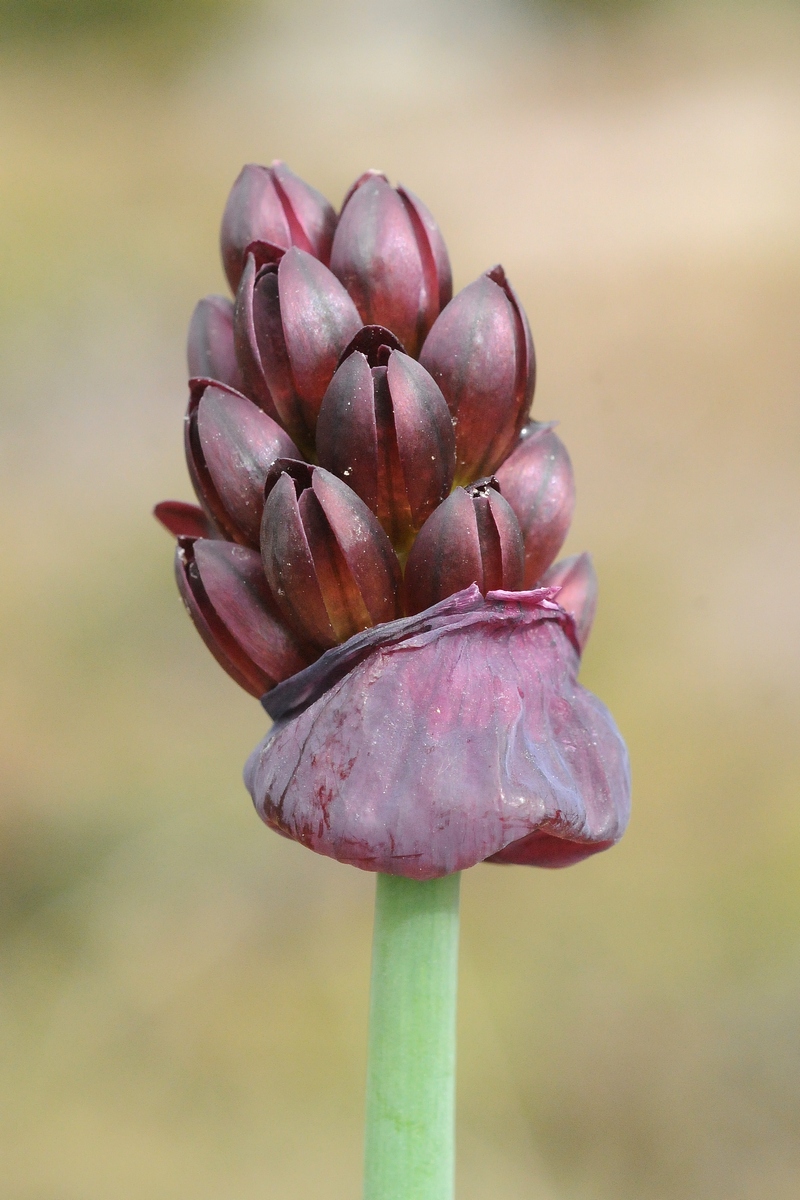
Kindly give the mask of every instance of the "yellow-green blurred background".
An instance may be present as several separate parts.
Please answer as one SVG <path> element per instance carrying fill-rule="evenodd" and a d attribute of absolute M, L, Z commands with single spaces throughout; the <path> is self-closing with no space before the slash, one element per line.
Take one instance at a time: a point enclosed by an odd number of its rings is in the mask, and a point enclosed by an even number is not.
<path fill-rule="evenodd" d="M 413 188 L 435 212 L 450 246 L 457 288 L 500 259 L 528 307 L 541 365 L 535 414 L 559 420 L 576 468 L 580 503 L 567 551 L 593 550 L 602 599 L 582 678 L 610 705 L 632 751 L 635 810 L 629 834 L 616 850 L 561 873 L 479 866 L 464 878 L 459 1085 L 459 1200 L 792 1200 L 800 1194 L 800 929 L 798 448 L 800 421 L 800 8 L 790 5 L 461 2 L 246 3 L 242 0 L 2 0 L 0 7 L 2 667 L 0 878 L 0 1198 L 7 1200 L 345 1200 L 358 1196 L 373 879 L 276 838 L 258 823 L 239 777 L 243 761 L 266 727 L 263 712 L 216 667 L 186 618 L 173 585 L 170 541 L 148 515 L 154 500 L 190 495 L 181 453 L 185 325 L 198 296 L 223 289 L 216 230 L 227 191 L 242 163 L 282 157 L 338 204 L 353 177 L 374 165 Z"/>

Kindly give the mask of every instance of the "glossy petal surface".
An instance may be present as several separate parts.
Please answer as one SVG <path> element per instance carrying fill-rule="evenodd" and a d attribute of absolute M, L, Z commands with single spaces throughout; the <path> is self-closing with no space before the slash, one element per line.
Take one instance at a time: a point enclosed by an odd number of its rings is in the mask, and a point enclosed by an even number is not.
<path fill-rule="evenodd" d="M 378 511 L 378 446 L 373 375 L 366 355 L 357 351 L 345 358 L 334 375 L 323 399 L 317 427 L 317 451 L 321 466 L 346 481 L 374 513 Z"/>
<path fill-rule="evenodd" d="M 365 324 L 380 324 L 391 330 L 413 355 L 417 353 L 428 330 L 441 309 L 443 296 L 449 297 L 451 286 L 448 260 L 443 241 L 430 215 L 417 199 L 403 189 L 394 189 L 382 174 L 374 173 L 362 177 L 348 195 L 337 225 L 331 253 L 331 269 L 340 279 L 355 302 Z"/>
<path fill-rule="evenodd" d="M 288 474 L 282 474 L 268 493 L 262 522 L 261 549 L 264 572 L 277 602 L 287 622 L 305 639 L 315 645 L 324 647 L 336 644 L 337 637 L 326 607 L 309 539 L 316 542 L 328 536 L 324 526 L 319 534 L 319 518 L 314 523 L 313 529 L 306 529 L 308 511 L 301 511 L 294 481 Z"/>
<path fill-rule="evenodd" d="M 192 476 L 201 499 L 211 514 L 216 525 L 232 540 L 258 548 L 264 500 L 264 485 L 269 469 L 279 457 L 297 457 L 298 451 L 286 432 L 250 400 L 234 391 L 212 384 L 195 391 L 190 401 L 186 422 L 186 450 Z"/>
<path fill-rule="evenodd" d="M 533 391 L 532 344 L 527 322 L 501 268 L 492 269 L 459 292 L 438 317 L 423 345 L 419 360 L 441 388 L 456 426 L 456 482 L 463 483 L 493 472 L 509 452 L 526 417 Z"/>
<path fill-rule="evenodd" d="M 370 366 L 367 356 L 356 350 L 343 360 L 325 394 L 317 428 L 317 451 L 321 465 L 346 481 L 376 515 L 395 547 L 405 550 L 414 534 L 449 492 L 454 470 L 454 437 L 449 411 L 438 387 L 421 365 L 402 352 L 394 351 L 377 339 L 373 357 L 386 357 L 386 366 Z"/>
<path fill-rule="evenodd" d="M 400 464 L 411 514 L 413 530 L 418 530 L 438 504 L 446 498 L 452 485 L 455 468 L 455 434 L 448 409 L 438 385 L 419 363 L 406 354 L 392 354 L 387 363 L 387 380 L 392 400 L 393 420 Z"/>
<path fill-rule="evenodd" d="M 456 488 L 446 500 L 436 508 L 417 536 L 408 558 L 405 573 L 406 610 L 410 613 L 420 612 L 475 583 L 482 593 L 501 588 L 514 590 L 522 586 L 523 546 L 518 524 L 512 511 L 492 481 L 463 488 Z"/>
<path fill-rule="evenodd" d="M 566 844 L 565 860 L 574 861 L 616 841 L 624 831 L 629 809 L 629 777 L 626 751 L 607 709 L 576 681 L 577 655 L 561 612 L 547 593 L 491 593 L 485 600 L 474 587 L 421 614 L 358 635 L 276 690 L 266 702 L 277 722 L 247 763 L 245 780 L 260 814 L 268 824 L 316 851 L 365 869 L 425 879 L 464 869 L 541 833 Z"/>
<path fill-rule="evenodd" d="M 259 334 L 260 310 L 257 316 L 256 334 L 261 351 L 264 373 L 276 406 L 289 408 L 295 395 L 305 428 L 312 438 L 322 399 L 335 371 L 342 352 L 361 327 L 361 320 L 353 302 L 339 281 L 324 265 L 308 254 L 293 248 L 283 256 L 278 267 L 278 313 L 273 316 L 272 328 L 279 326 L 283 345 L 278 349 L 273 344 L 275 336 L 262 344 Z"/>
<path fill-rule="evenodd" d="M 220 242 L 224 268 L 233 293 L 237 291 L 248 247 L 254 241 L 268 242 L 286 250 L 294 244 L 327 262 L 336 220 L 333 208 L 321 194 L 297 176 L 283 163 L 277 160 L 269 167 L 249 163 L 242 169 L 229 194 L 222 220 Z"/>
<path fill-rule="evenodd" d="M 232 301 L 222 296 L 212 295 L 199 300 L 190 322 L 187 341 L 187 364 L 190 378 L 207 378 L 217 380 L 241 392 L 244 385 L 234 349 L 233 319 L 234 307 Z"/>
<path fill-rule="evenodd" d="M 534 425 L 496 472 L 502 495 L 507 500 L 518 519 L 525 547 L 524 586 L 528 588 L 535 586 L 555 559 L 567 535 L 574 510 L 575 488 L 571 462 L 567 450 L 550 425 Z"/>
<path fill-rule="evenodd" d="M 400 566 L 385 532 L 363 502 L 346 484 L 321 468 L 289 463 L 276 480 L 269 479 L 262 523 L 261 547 L 265 573 L 278 603 L 290 624 L 306 639 L 324 648 L 348 639 L 362 629 L 399 615 Z"/>
<path fill-rule="evenodd" d="M 294 173 L 280 160 L 275 160 L 272 165 L 273 180 L 284 209 L 292 240 L 291 244 L 314 255 L 324 263 L 329 261 L 333 236 L 336 224 L 336 214 L 332 206 L 322 194 Z"/>
<path fill-rule="evenodd" d="M 250 549 L 227 542 L 181 539 L 176 554 L 176 575 L 183 600 L 199 632 L 219 663 L 238 683 L 252 694 L 260 697 L 278 682 L 291 676 L 308 664 L 311 656 L 281 621 L 263 573 L 260 556 Z"/>
<path fill-rule="evenodd" d="M 355 305 L 337 278 L 319 261 L 295 247 L 285 252 L 262 243 L 251 245 L 237 295 L 234 318 L 234 336 L 237 355 L 249 394 L 287 429 L 300 446 L 311 448 L 321 401 L 344 350 L 362 325 Z"/>
<path fill-rule="evenodd" d="M 424 203 L 409 189 L 399 185 L 397 191 L 404 203 L 417 235 L 417 241 L 421 248 L 424 268 L 427 273 L 426 284 L 426 293 L 432 300 L 435 295 L 438 304 L 438 311 L 444 308 L 452 297 L 452 273 L 447 248 L 436 221 Z M 432 263 L 426 258 L 429 252 Z"/>

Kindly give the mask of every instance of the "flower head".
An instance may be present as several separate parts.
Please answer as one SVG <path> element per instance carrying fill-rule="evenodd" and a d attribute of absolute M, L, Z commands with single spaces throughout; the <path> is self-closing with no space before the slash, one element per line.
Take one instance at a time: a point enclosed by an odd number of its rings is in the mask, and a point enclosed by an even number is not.
<path fill-rule="evenodd" d="M 185 426 L 186 463 L 200 506 L 166 500 L 155 515 L 178 540 L 176 570 L 181 596 L 202 638 L 231 677 L 263 702 L 275 724 L 247 763 L 245 778 L 258 811 L 269 826 L 323 854 L 366 869 L 426 879 L 485 861 L 566 866 L 618 841 L 628 820 L 629 782 L 626 749 L 606 708 L 577 682 L 579 662 L 594 616 L 598 583 L 588 554 L 553 563 L 568 531 L 575 499 L 571 460 L 552 426 L 528 419 L 536 371 L 527 316 L 501 267 L 492 268 L 453 298 L 449 260 L 439 228 L 421 201 L 374 170 L 355 181 L 338 216 L 320 194 L 277 161 L 270 168 L 247 166 L 234 184 L 223 218 L 221 253 L 236 301 L 213 295 L 199 301 L 187 339 L 191 390 Z"/>

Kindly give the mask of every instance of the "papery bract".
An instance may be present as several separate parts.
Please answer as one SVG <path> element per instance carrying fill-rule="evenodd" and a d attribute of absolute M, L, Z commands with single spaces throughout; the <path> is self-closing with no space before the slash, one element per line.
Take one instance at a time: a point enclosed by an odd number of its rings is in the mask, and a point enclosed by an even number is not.
<path fill-rule="evenodd" d="M 501 266 L 496 266 L 459 292 L 438 317 L 422 347 L 419 359 L 441 388 L 456 425 L 456 481 L 460 484 L 493 472 L 509 452 L 526 419 L 535 385 L 535 360 L 528 320 Z"/>
<path fill-rule="evenodd" d="M 243 395 L 213 382 L 203 380 L 193 384 L 185 422 L 185 447 L 189 471 L 198 496 L 217 527 L 231 540 L 259 548 L 261 520 L 264 503 L 264 486 L 269 469 L 278 458 L 297 456 L 298 452 L 288 434 L 265 413 Z"/>
<path fill-rule="evenodd" d="M 500 494 L 496 481 L 490 479 L 456 489 L 433 513 L 417 536 L 407 561 L 404 581 L 407 612 L 416 613 L 475 583 L 483 593 L 498 589 L 517 590 L 522 586 L 524 551 L 519 525 L 510 507 Z"/>
<path fill-rule="evenodd" d="M 179 589 L 187 609 L 206 644 L 222 667 L 244 688 L 255 696 L 261 696 L 277 683 L 293 675 L 307 665 L 313 656 L 283 624 L 265 580 L 259 554 L 245 547 L 222 541 L 193 540 L 181 538 L 176 551 L 176 575 Z"/>
<path fill-rule="evenodd" d="M 243 390 L 243 380 L 235 354 L 233 330 L 233 303 L 227 297 L 212 295 L 200 300 L 196 306 L 190 322 L 187 341 L 187 361 L 190 378 L 206 378 L 219 381 L 240 392 Z"/>
<path fill-rule="evenodd" d="M 320 464 L 344 479 L 372 510 L 397 549 L 406 549 L 414 534 L 449 493 L 455 464 L 453 427 L 444 397 L 428 373 L 412 358 L 381 343 L 371 358 L 358 350 L 348 355 L 338 368 L 326 392 L 319 415 L 316 443 Z"/>
<path fill-rule="evenodd" d="M 519 522 L 525 548 L 525 570 L 523 586 L 527 588 L 535 586 L 557 555 L 569 530 L 575 503 L 575 490 L 571 462 L 565 446 L 553 431 L 552 424 L 532 423 L 523 428 L 520 442 L 495 473 L 501 492 L 512 508 Z"/>
<path fill-rule="evenodd" d="M 237 291 L 248 246 L 255 241 L 268 242 L 283 249 L 294 246 L 313 254 L 324 262 L 328 262 L 336 218 L 333 208 L 321 194 L 297 176 L 281 160 L 275 160 L 270 168 L 251 163 L 243 167 L 228 197 L 222 220 L 220 243 L 224 268 L 233 293 Z"/>
<path fill-rule="evenodd" d="M 246 764 L 245 779 L 261 817 L 273 828 L 320 853 L 365 869 L 425 880 L 462 869 L 525 844 L 526 862 L 544 866 L 566 865 L 612 844 L 624 833 L 629 807 L 629 773 L 625 747 L 606 708 L 576 681 L 578 659 L 567 622 L 548 591 L 481 595 L 472 587 L 421 614 L 358 635 L 273 692 L 264 701 L 276 724 Z"/>
<path fill-rule="evenodd" d="M 452 295 L 452 278 L 446 247 L 435 221 L 420 200 L 404 187 L 393 188 L 381 172 L 367 172 L 353 186 L 345 199 L 333 240 L 330 264 L 353 298 L 365 324 L 379 324 L 391 329 L 401 340 L 411 355 L 416 355 L 428 330 Z"/>
<path fill-rule="evenodd" d="M 333 645 L 374 624 L 393 619 L 399 615 L 400 567 L 387 535 L 365 504 L 347 485 L 324 469 L 301 462 L 276 464 L 266 486 L 267 496 L 262 523 L 261 546 L 265 575 L 288 623 L 304 638 L 320 647 Z"/>

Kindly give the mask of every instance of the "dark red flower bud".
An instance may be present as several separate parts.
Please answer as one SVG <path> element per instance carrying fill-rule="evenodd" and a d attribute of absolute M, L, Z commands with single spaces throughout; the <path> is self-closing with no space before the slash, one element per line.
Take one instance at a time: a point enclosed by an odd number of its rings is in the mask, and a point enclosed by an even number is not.
<path fill-rule="evenodd" d="M 186 607 L 204 641 L 222 667 L 244 688 L 254 696 L 260 697 L 278 683 L 305 667 L 313 658 L 281 621 L 264 576 L 260 555 L 255 551 L 223 541 L 182 539 L 177 548 L 175 564 L 178 586 Z"/>
<path fill-rule="evenodd" d="M 370 355 L 355 350 L 337 370 L 325 394 L 317 427 L 317 452 L 321 465 L 346 481 L 376 515 L 398 551 L 404 552 L 415 534 L 450 491 L 455 463 L 455 441 L 449 410 L 437 385 L 419 363 L 402 352 L 392 350 L 376 336 L 377 343 Z"/>
<path fill-rule="evenodd" d="M 574 620 L 577 640 L 582 652 L 590 634 L 596 610 L 598 593 L 598 581 L 591 557 L 587 552 L 564 559 L 552 566 L 543 577 L 541 586 L 562 588 L 555 600 Z"/>
<path fill-rule="evenodd" d="M 320 405 L 343 351 L 362 325 L 357 310 L 341 283 L 322 263 L 297 247 L 284 252 L 263 245 L 251 248 L 237 295 L 234 319 L 236 350 L 247 388 L 263 408 L 281 423 L 304 448 L 311 447 Z"/>
<path fill-rule="evenodd" d="M 194 383 L 185 420 L 185 447 L 190 476 L 199 499 L 226 538 L 258 548 L 264 500 L 264 485 L 269 469 L 278 458 L 298 456 L 298 452 L 291 439 L 280 426 L 246 397 L 214 382 L 202 380 Z"/>
<path fill-rule="evenodd" d="M 372 512 L 348 486 L 326 470 L 301 462 L 278 462 L 266 482 L 267 497 L 262 523 L 261 545 L 265 574 L 278 604 L 290 624 L 304 638 L 322 647 L 332 646 L 373 625 L 396 618 L 400 612 L 400 566 L 388 538 Z"/>
<path fill-rule="evenodd" d="M 199 301 L 192 316 L 188 331 L 187 350 L 188 369 L 190 378 L 205 378 L 217 380 L 241 392 L 243 388 L 243 381 L 235 354 L 233 330 L 233 302 L 225 297 L 212 294 Z"/>
<path fill-rule="evenodd" d="M 194 504 L 173 500 L 159 502 L 154 508 L 153 514 L 166 530 L 177 537 L 204 538 L 213 538 L 216 532 L 205 512 Z"/>
<path fill-rule="evenodd" d="M 496 472 L 501 491 L 513 510 L 519 522 L 525 547 L 525 565 L 524 588 L 533 588 L 556 557 L 569 530 L 575 503 L 575 492 L 572 466 L 566 447 L 554 432 L 552 424 L 531 423 L 522 430 L 521 441 Z"/>
<path fill-rule="evenodd" d="M 532 339 L 525 313 L 499 265 L 459 292 L 438 317 L 425 342 L 419 359 L 442 389 L 456 427 L 456 481 L 462 483 L 494 471 L 510 451 L 526 419 L 533 394 L 535 379 L 535 362 Z"/>
<path fill-rule="evenodd" d="M 514 591 L 521 589 L 524 566 L 524 548 L 518 523 L 510 507 L 500 494 L 495 480 L 487 479 L 454 491 L 434 512 L 418 534 L 408 558 L 405 574 L 406 609 L 410 613 L 416 613 L 475 583 L 483 594 L 496 590 Z"/>
<path fill-rule="evenodd" d="M 342 353 L 339 362 L 339 366 L 353 353 L 357 351 L 365 355 L 371 366 L 386 365 L 389 356 L 394 349 L 406 354 L 404 345 L 391 331 L 380 325 L 366 325 L 361 327 L 355 336 Z"/>
<path fill-rule="evenodd" d="M 412 355 L 416 355 L 429 329 L 452 295 L 452 280 L 448 254 L 439 229 L 430 213 L 420 200 L 403 187 L 393 188 L 381 172 L 368 172 L 355 183 L 346 197 L 333 240 L 330 268 L 341 280 L 354 300 L 365 324 L 380 324 L 392 330 Z"/>
<path fill-rule="evenodd" d="M 270 168 L 250 163 L 242 169 L 229 195 L 223 215 L 220 235 L 223 264 L 232 291 L 236 293 L 244 264 L 247 248 L 254 241 L 268 242 L 284 249 L 294 245 L 328 263 L 336 218 L 333 208 L 321 194 L 298 177 L 281 160 L 275 160 Z"/>

